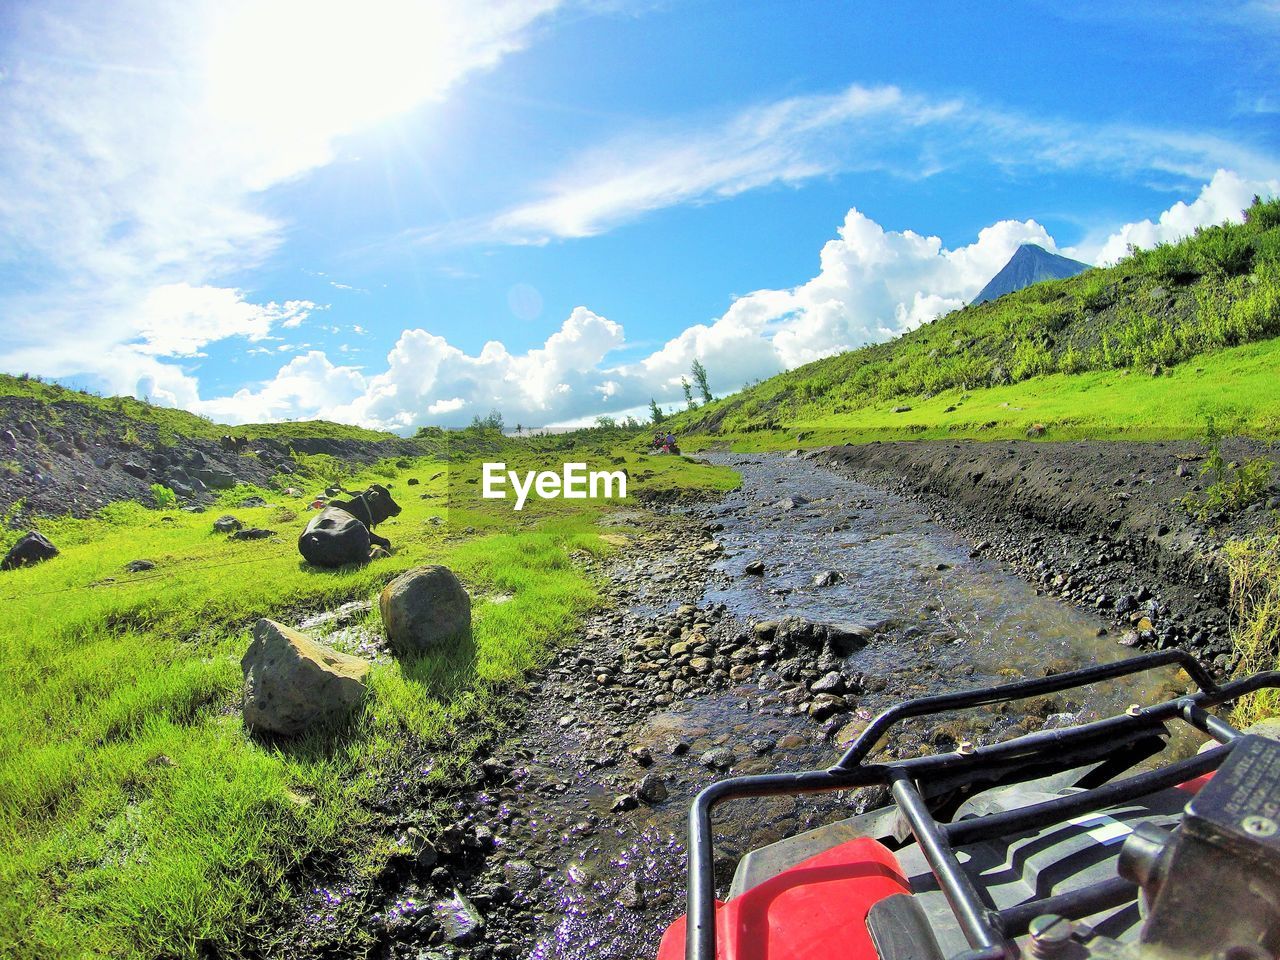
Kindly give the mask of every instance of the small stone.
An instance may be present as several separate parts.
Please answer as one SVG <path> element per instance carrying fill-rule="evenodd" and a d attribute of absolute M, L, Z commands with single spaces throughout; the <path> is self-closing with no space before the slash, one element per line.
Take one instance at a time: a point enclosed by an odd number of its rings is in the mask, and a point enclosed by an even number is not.
<path fill-rule="evenodd" d="M 625 908 L 636 911 L 643 911 L 647 905 L 644 890 L 637 877 L 632 876 L 624 881 L 617 893 L 617 900 Z"/>
<path fill-rule="evenodd" d="M 268 529 L 252 527 L 238 530 L 229 535 L 229 540 L 240 541 L 248 541 L 266 539 L 274 536 L 274 531 Z"/>
<path fill-rule="evenodd" d="M 831 671 L 810 685 L 810 691 L 815 694 L 827 693 L 832 694 L 842 694 L 846 688 L 845 678 L 837 671 Z"/>
<path fill-rule="evenodd" d="M 765 572 L 765 566 L 763 561 L 756 560 L 749 563 L 745 566 L 744 571 L 745 575 L 758 576 L 763 576 Z"/>
<path fill-rule="evenodd" d="M 726 770 L 732 767 L 737 761 L 736 756 L 730 748 L 721 746 L 714 748 L 703 753 L 700 758 L 700 764 L 718 770 Z"/>
<path fill-rule="evenodd" d="M 479 939 L 483 932 L 485 924 L 484 918 L 476 907 L 467 897 L 455 890 L 452 897 L 438 902 L 432 906 L 432 911 L 445 941 L 457 945 L 464 946 L 472 943 Z"/>
<path fill-rule="evenodd" d="M 155 568 L 156 564 L 153 561 L 145 559 L 139 559 L 129 562 L 125 567 L 126 572 L 137 573 L 147 571 Z"/>
<path fill-rule="evenodd" d="M 649 773 L 639 781 L 636 787 L 636 796 L 647 804 L 654 805 L 666 800 L 669 794 L 665 778 L 656 773 Z"/>
<path fill-rule="evenodd" d="M 649 748 L 645 746 L 635 746 L 629 749 L 628 753 L 637 764 L 642 767 L 647 767 L 653 764 L 653 757 Z"/>
<path fill-rule="evenodd" d="M 638 800 L 633 794 L 622 794 L 615 797 L 614 801 L 610 809 L 614 813 L 629 811 L 635 809 L 638 805 Z"/>
<path fill-rule="evenodd" d="M 816 575 L 813 580 L 813 586 L 821 588 L 832 586 L 841 581 L 842 577 L 838 571 L 832 570 L 826 570 Z"/>

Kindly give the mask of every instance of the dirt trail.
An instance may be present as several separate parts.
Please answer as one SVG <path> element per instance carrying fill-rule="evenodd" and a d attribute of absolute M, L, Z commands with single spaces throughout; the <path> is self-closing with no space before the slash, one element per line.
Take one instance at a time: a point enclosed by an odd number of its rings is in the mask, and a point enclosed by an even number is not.
<path fill-rule="evenodd" d="M 390 957 L 609 958 L 653 957 L 662 931 L 683 910 L 686 813 L 696 791 L 723 775 L 825 766 L 872 715 L 904 697 L 994 682 L 1121 656 L 1109 618 L 1044 595 L 965 538 L 935 522 L 928 509 L 840 473 L 780 456 L 720 458 L 742 471 L 744 488 L 717 503 L 617 515 L 612 522 L 639 527 L 642 536 L 604 569 L 615 606 L 595 618 L 536 679 L 524 716 L 483 762 L 484 788 L 456 800 L 454 823 L 438 838 L 408 837 L 404 866 L 364 930 L 377 944 L 373 955 Z M 981 713 L 908 727 L 886 745 L 896 757 L 954 747 L 960 739 L 994 739 L 1119 709 L 1133 700 L 1167 695 L 1172 677 L 1157 677 L 1138 687 L 1100 689 L 1086 698 L 1043 698 L 1019 712 Z M 730 804 L 717 819 L 718 878 L 726 884 L 742 850 L 854 813 L 872 797 L 831 795 Z M 313 918 L 311 948 L 339 941 L 327 923 L 322 895 Z M 843 625 L 826 636 L 809 623 Z"/>

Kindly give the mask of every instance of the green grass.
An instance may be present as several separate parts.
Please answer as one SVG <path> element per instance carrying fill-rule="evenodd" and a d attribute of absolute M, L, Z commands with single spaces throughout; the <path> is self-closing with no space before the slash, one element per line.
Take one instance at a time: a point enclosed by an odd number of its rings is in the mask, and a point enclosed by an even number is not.
<path fill-rule="evenodd" d="M 1228 543 L 1225 551 L 1230 575 L 1232 615 L 1232 640 L 1238 659 L 1237 675 L 1247 675 L 1258 671 L 1280 669 L 1280 525 L 1274 525 L 1249 537 Z M 1243 727 L 1262 719 L 1280 715 L 1280 691 L 1265 690 L 1240 700 L 1230 717 L 1234 726 Z"/>
<path fill-rule="evenodd" d="M 89 520 L 47 520 L 39 525 L 63 553 L 41 566 L 1 574 L 0 780 L 0 954 L 34 957 L 196 957 L 211 947 L 228 956 L 255 952 L 264 924 L 295 896 L 300 863 L 326 860 L 373 872 L 379 866 L 379 842 L 361 802 L 427 749 L 432 780 L 450 783 L 468 758 L 468 743 L 457 739 L 459 721 L 492 715 L 521 676 L 567 636 L 600 595 L 574 557 L 613 549 L 596 524 L 606 504 L 552 501 L 517 518 L 504 505 L 462 506 L 448 501 L 443 463 L 423 459 L 400 469 L 382 465 L 353 480 L 392 480 L 404 513 L 378 529 L 396 545 L 394 557 L 358 568 L 324 571 L 302 565 L 294 543 L 307 515 L 300 502 L 234 512 L 246 523 L 280 530 L 278 540 L 236 543 L 210 531 L 217 510 L 198 515 L 116 503 Z M 473 641 L 417 660 L 393 660 L 374 667 L 367 706 L 348 729 L 287 747 L 266 747 L 244 733 L 238 713 L 242 655 L 254 620 L 374 596 L 391 576 L 423 562 L 447 563 L 460 575 L 475 599 Z M 630 457 L 637 485 L 732 487 L 734 474 L 675 458 Z M 122 567 L 138 557 L 156 561 L 156 570 L 130 575 Z M 451 507 L 447 525 L 428 522 Z M 366 625 L 380 627 L 376 603 Z M 406 476 L 421 477 L 422 486 L 407 487 Z"/>
<path fill-rule="evenodd" d="M 843 413 L 816 414 L 799 418 L 786 429 L 693 435 L 685 442 L 691 449 L 724 443 L 744 451 L 884 440 L 969 438 L 991 440 L 1023 437 L 1033 424 L 1046 427 L 1043 439 L 1169 439 L 1198 437 L 1211 417 L 1225 433 L 1269 437 L 1280 436 L 1280 338 L 1213 353 L 1173 368 L 1156 378 L 1139 371 L 1108 371 L 1049 375 L 1009 385 L 970 391 L 949 390 L 931 397 L 884 402 Z M 912 406 L 908 412 L 892 413 L 895 405 Z"/>
<path fill-rule="evenodd" d="M 674 416 L 668 424 L 681 435 L 778 433 L 813 427 L 902 434 L 886 412 L 901 404 L 938 413 L 937 419 L 901 418 L 923 429 L 962 429 L 973 408 L 947 420 L 940 411 L 966 394 L 974 407 L 992 397 L 996 405 L 1025 399 L 1046 404 L 1059 422 L 1094 423 L 1111 435 L 1142 426 L 1124 407 L 1095 392 L 1098 386 L 1118 384 L 1117 374 L 1148 377 L 1154 365 L 1229 373 L 1234 361 L 1214 362 L 1219 353 L 1280 336 L 1280 199 L 1250 206 L 1244 223 L 1209 227 L 1177 244 L 1136 252 L 1112 268 L 1094 268 L 1072 278 L 1039 283 L 984 304 L 958 309 L 896 339 L 824 359 L 778 375 L 731 396 Z M 1193 383 L 1197 403 L 1233 408 L 1237 420 L 1267 420 L 1274 415 L 1274 389 L 1265 389 L 1254 399 L 1235 381 L 1224 379 L 1213 385 L 1228 398 L 1216 405 L 1207 389 Z M 1168 412 L 1157 395 L 1187 384 L 1175 377 L 1158 381 L 1150 391 L 1134 386 L 1129 394 L 1157 416 L 1156 432 L 1181 429 L 1186 403 L 1175 397 Z M 997 413 L 980 422 L 996 420 L 996 430 L 1009 418 Z M 1054 374 L 1082 378 L 1074 386 Z M 1074 414 L 1058 401 L 1082 405 Z"/>
<path fill-rule="evenodd" d="M 182 437 L 214 440 L 226 435 L 241 436 L 251 439 L 275 439 L 284 442 L 313 439 L 379 441 L 396 439 L 394 434 L 322 420 L 231 426 L 216 423 L 207 418 L 180 409 L 158 406 L 130 397 L 103 397 L 87 392 L 69 389 L 34 377 L 0 374 L 0 398 L 13 397 L 36 401 L 46 407 L 41 419 L 54 426 L 62 422 L 61 408 L 69 404 L 78 404 L 96 412 L 108 414 L 119 427 L 118 437 L 132 432 L 133 442 L 137 442 L 136 425 L 145 423 L 155 427 L 164 442 L 173 442 Z"/>

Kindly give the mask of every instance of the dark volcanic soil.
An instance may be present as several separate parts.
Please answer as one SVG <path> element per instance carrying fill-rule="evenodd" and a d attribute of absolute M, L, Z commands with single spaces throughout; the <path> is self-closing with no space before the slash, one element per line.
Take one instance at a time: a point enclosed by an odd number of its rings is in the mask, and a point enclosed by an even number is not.
<path fill-rule="evenodd" d="M 683 911 L 686 815 L 692 798 L 704 785 L 726 775 L 827 766 L 875 713 L 905 698 L 1052 672 L 1129 654 L 1118 640 L 1147 644 L 1217 636 L 1215 601 L 1205 599 L 1199 612 L 1175 610 L 1182 587 L 1141 570 L 1139 554 L 1092 568 L 1083 558 L 1120 550 L 1111 540 L 1058 541 L 1059 532 L 1025 517 L 1004 488 L 988 488 L 985 518 L 956 492 L 947 514 L 853 478 L 848 472 L 911 468 L 849 450 L 815 452 L 808 461 L 774 456 L 723 458 L 743 471 L 744 488 L 716 503 L 640 510 L 613 519 L 640 532 L 632 545 L 602 568 L 614 607 L 600 614 L 533 680 L 522 711 L 475 766 L 476 790 L 452 799 L 449 822 L 427 822 L 428 802 L 406 782 L 386 821 L 396 852 L 376 888 L 359 889 L 333 878 L 317 886 L 289 946 L 290 954 L 423 958 L 652 958 L 663 929 Z M 894 734 L 882 748 L 897 757 L 953 748 L 964 738 L 983 742 L 1093 717 L 1182 692 L 1175 676 L 1162 676 L 910 725 Z M 717 814 L 718 881 L 724 886 L 743 850 L 856 812 L 878 797 L 839 795 L 733 803 Z M 1124 488 L 1140 514 L 1156 510 L 1157 485 L 1135 484 L 1130 467 Z M 845 632 L 824 638 L 814 623 L 841 625 Z M 937 464 L 957 459 L 936 445 Z M 1094 595 L 1104 589 L 1113 602 L 1099 606 Z M 1121 574 L 1146 578 L 1132 588 Z"/>

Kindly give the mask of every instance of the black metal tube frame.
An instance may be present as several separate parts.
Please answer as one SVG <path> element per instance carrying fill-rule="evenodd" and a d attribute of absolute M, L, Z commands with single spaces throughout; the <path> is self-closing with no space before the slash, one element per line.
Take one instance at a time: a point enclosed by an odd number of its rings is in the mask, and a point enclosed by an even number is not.
<path fill-rule="evenodd" d="M 898 704 L 877 716 L 834 766 L 827 769 L 737 777 L 713 783 L 699 793 L 690 812 L 685 960 L 716 960 L 712 810 L 721 802 L 739 798 L 828 792 L 875 785 L 889 786 L 972 948 L 952 960 L 998 960 L 1017 956 L 1017 947 L 1006 935 L 1002 915 L 986 909 L 952 851 L 952 846 L 971 841 L 987 826 L 1007 832 L 1053 824 L 1074 814 L 1103 808 L 1217 768 L 1240 733 L 1205 710 L 1261 689 L 1280 687 L 1280 671 L 1269 671 L 1220 686 L 1201 663 L 1185 650 L 1167 650 L 1034 680 L 922 698 Z M 1005 764 L 1052 749 L 1068 769 L 1081 764 L 1079 751 L 1086 746 L 1106 755 L 1110 737 L 1160 729 L 1171 719 L 1185 722 L 1225 744 L 1191 760 L 1018 811 L 940 825 L 929 813 L 918 784 L 949 775 L 976 780 Z M 1197 693 L 1077 727 L 1038 732 L 962 754 L 955 752 L 886 763 L 868 763 L 866 758 L 894 725 L 906 719 L 1039 696 L 1167 666 L 1181 666 L 1200 689 Z"/>

